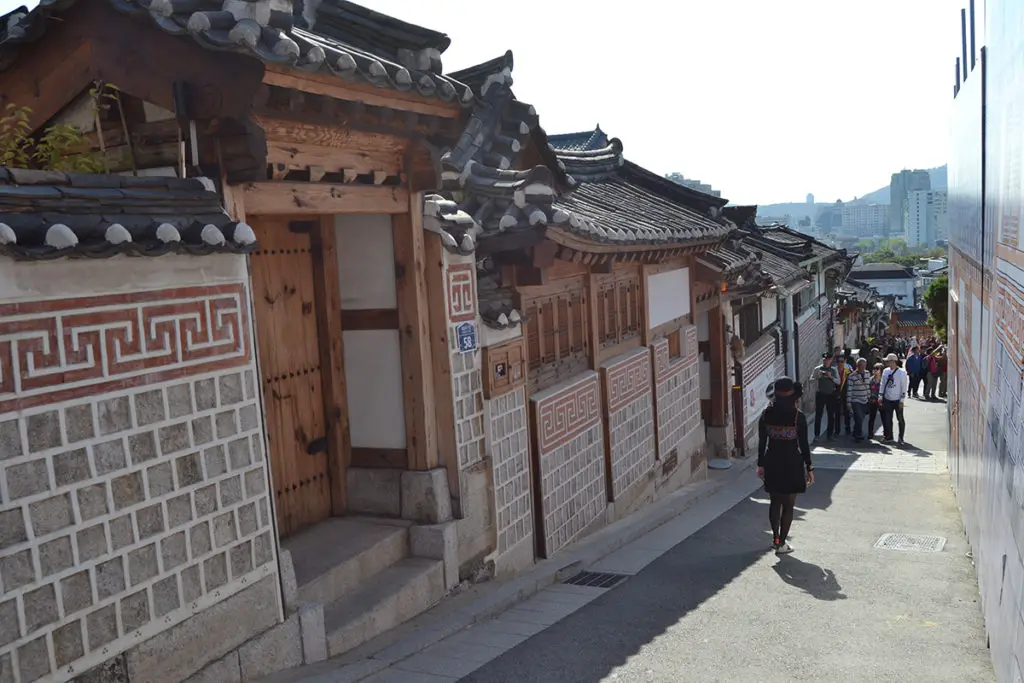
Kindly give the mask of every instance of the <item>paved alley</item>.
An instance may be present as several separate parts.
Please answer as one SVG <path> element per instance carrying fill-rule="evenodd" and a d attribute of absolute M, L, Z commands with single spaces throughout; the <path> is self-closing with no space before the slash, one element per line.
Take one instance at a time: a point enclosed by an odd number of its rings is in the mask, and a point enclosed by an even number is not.
<path fill-rule="evenodd" d="M 758 489 L 733 506 L 727 492 L 632 543 L 590 569 L 628 575 L 611 589 L 558 584 L 495 618 L 463 631 L 367 680 L 376 682 L 435 683 L 460 680 L 470 683 L 641 681 L 663 682 L 914 681 L 969 683 L 994 680 L 977 600 L 976 580 L 946 472 L 946 403 L 928 404 L 912 400 L 907 403 L 908 446 L 904 452 L 873 445 L 854 450 L 838 439 L 830 449 L 816 449 L 817 483 L 800 499 L 791 539 L 797 553 L 781 559 L 768 552 L 767 499 Z M 946 539 L 939 553 L 875 547 L 885 534 L 895 533 Z M 757 484 L 748 479 L 740 484 L 749 493 Z"/>

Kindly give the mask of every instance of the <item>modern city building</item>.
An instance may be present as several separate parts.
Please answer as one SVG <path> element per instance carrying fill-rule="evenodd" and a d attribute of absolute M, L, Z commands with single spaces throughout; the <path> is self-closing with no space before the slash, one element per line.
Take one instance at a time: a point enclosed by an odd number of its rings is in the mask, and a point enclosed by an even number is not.
<path fill-rule="evenodd" d="M 903 234 L 909 247 L 930 247 L 935 245 L 938 240 L 945 238 L 947 231 L 947 198 L 948 194 L 946 190 L 919 190 L 908 193 L 904 208 Z"/>
<path fill-rule="evenodd" d="M 841 208 L 842 234 L 854 237 L 873 237 L 885 234 L 889 213 L 889 205 L 876 203 L 870 204 L 862 204 L 844 203 Z"/>
<path fill-rule="evenodd" d="M 903 235 L 903 221 L 908 193 L 920 190 L 931 190 L 930 176 L 926 170 L 903 170 L 897 173 L 892 174 L 890 185 L 889 223 L 887 237 Z"/>
<path fill-rule="evenodd" d="M 715 197 L 721 197 L 721 191 L 713 189 L 711 185 L 704 183 L 699 180 L 692 179 L 688 179 L 678 172 L 666 174 L 665 178 L 684 186 Z"/>

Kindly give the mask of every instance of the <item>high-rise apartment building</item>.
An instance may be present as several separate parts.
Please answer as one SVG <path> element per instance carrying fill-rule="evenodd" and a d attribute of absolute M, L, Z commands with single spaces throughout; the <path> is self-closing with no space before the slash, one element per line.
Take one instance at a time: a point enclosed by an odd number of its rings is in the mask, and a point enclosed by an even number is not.
<path fill-rule="evenodd" d="M 689 179 L 685 178 L 681 173 L 677 172 L 666 174 L 665 178 L 684 186 L 715 197 L 721 197 L 721 191 L 713 189 L 710 184 L 703 183 L 699 180 Z"/>
<path fill-rule="evenodd" d="M 947 229 L 947 192 L 943 190 L 909 191 L 905 204 L 903 230 L 908 247 L 929 247 L 934 246 L 937 240 L 946 239 Z"/>
<path fill-rule="evenodd" d="M 889 219 L 889 204 L 843 204 L 841 209 L 842 227 L 842 235 L 860 237 L 873 237 L 885 235 Z"/>
<path fill-rule="evenodd" d="M 890 185 L 890 196 L 888 230 L 886 237 L 894 237 L 904 234 L 904 216 L 906 212 L 907 195 L 911 192 L 931 189 L 930 174 L 925 170 L 903 170 L 897 173 L 892 174 Z"/>

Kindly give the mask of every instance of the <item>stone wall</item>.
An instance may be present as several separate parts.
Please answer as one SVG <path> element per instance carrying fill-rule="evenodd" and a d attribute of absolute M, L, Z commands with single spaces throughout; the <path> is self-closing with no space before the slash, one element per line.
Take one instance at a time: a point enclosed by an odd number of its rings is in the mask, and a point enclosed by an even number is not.
<path fill-rule="evenodd" d="M 656 457 L 654 411 L 651 376 L 651 357 L 648 348 L 642 348 L 613 359 L 601 367 L 605 396 L 605 418 L 607 425 L 611 496 L 613 501 L 654 468 Z"/>
<path fill-rule="evenodd" d="M 679 467 L 689 472 L 694 455 L 698 456 L 705 443 L 705 431 L 701 415 L 700 394 L 700 384 L 697 343 L 697 328 L 693 324 L 682 327 L 682 355 L 674 359 L 669 357 L 669 348 L 667 340 L 656 341 L 652 346 L 654 365 L 655 399 L 657 414 L 657 430 L 660 456 L 663 461 L 669 461 L 675 455 Z"/>
<path fill-rule="evenodd" d="M 62 682 L 146 641 L 267 577 L 276 586 L 276 549 L 255 364 L 244 259 L 237 257 L 136 259 L 132 261 L 0 265 L 7 273 L 0 276 L 0 625 L 0 681 L 26 683 L 40 679 Z M 280 620 L 280 601 L 265 606 L 267 626 Z"/>
<path fill-rule="evenodd" d="M 601 417 L 601 391 L 597 373 L 590 370 L 571 380 L 531 396 L 531 430 L 535 441 L 534 464 L 541 502 L 543 538 L 542 543 L 544 556 L 549 557 L 582 534 L 587 527 L 604 513 L 607 503 L 603 423 Z"/>
<path fill-rule="evenodd" d="M 520 387 L 487 401 L 488 422 L 490 426 L 490 452 L 492 460 L 497 534 L 497 553 L 501 555 L 509 551 L 522 542 L 527 541 L 532 545 L 533 533 L 533 519 L 526 407 L 526 391 L 524 387 Z"/>

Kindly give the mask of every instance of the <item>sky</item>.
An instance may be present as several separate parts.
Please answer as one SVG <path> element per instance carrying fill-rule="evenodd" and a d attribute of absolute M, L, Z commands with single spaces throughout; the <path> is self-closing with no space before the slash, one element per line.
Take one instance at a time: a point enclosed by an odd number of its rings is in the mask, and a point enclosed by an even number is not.
<path fill-rule="evenodd" d="M 954 60 L 959 50 L 959 9 L 965 0 L 632 0 L 628 3 L 574 0 L 362 0 L 361 5 L 449 34 L 453 43 L 443 56 L 445 71 L 456 70 L 513 51 L 516 96 L 536 106 L 542 126 L 550 134 L 592 129 L 598 123 L 607 134 L 622 139 L 625 157 L 658 173 L 678 172 L 711 185 L 736 204 L 803 201 L 809 191 L 820 201 L 848 200 L 888 184 L 890 174 L 901 169 L 939 166 L 947 162 Z M 22 3 L 0 0 L 0 14 Z"/>

